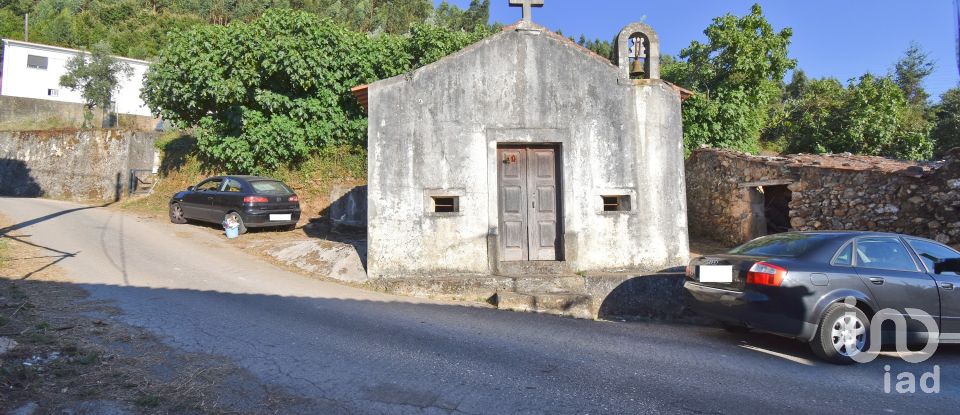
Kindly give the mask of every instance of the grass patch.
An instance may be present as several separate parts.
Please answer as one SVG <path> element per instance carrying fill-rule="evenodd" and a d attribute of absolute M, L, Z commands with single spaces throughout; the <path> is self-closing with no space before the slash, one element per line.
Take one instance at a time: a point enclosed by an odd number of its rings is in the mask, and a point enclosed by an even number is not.
<path fill-rule="evenodd" d="M 83 118 L 76 119 L 51 116 L 39 120 L 31 119 L 22 119 L 0 123 L 0 131 L 14 131 L 37 130 L 64 129 L 75 128 L 81 128 L 83 124 Z"/>

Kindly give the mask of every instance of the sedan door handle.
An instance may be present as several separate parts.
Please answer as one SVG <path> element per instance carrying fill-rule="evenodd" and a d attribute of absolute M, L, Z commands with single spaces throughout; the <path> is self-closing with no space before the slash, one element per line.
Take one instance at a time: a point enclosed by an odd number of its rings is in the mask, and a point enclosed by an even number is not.
<path fill-rule="evenodd" d="M 943 288 L 945 290 L 953 290 L 954 288 L 954 284 L 952 283 L 948 283 L 944 282 L 946 283 L 941 283 L 941 288 Z"/>
<path fill-rule="evenodd" d="M 882 285 L 884 284 L 884 280 L 883 278 L 875 277 L 871 277 L 873 278 L 869 278 L 870 282 L 876 285 Z"/>

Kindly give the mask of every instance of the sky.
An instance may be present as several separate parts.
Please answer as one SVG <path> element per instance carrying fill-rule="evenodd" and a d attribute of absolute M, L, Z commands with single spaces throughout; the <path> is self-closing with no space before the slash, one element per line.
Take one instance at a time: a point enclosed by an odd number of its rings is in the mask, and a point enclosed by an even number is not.
<path fill-rule="evenodd" d="M 867 73 L 886 75 L 912 42 L 917 42 L 936 63 L 936 70 L 926 81 L 925 86 L 935 102 L 946 89 L 958 86 L 957 39 L 957 17 L 952 0 L 831 0 L 778 1 L 700 0 L 544 0 L 545 7 L 532 9 L 534 22 L 576 38 L 583 34 L 590 38 L 610 40 L 627 24 L 642 20 L 657 31 L 663 53 L 675 55 L 693 40 L 706 40 L 703 31 L 715 17 L 730 13 L 740 16 L 749 13 L 752 4 L 760 2 L 765 16 L 777 30 L 787 27 L 794 29 L 789 53 L 809 77 L 834 77 L 844 82 Z M 508 7 L 508 0 L 491 0 L 491 22 L 512 23 L 520 19 L 521 9 Z M 471 0 L 446 0 L 465 9 Z"/>

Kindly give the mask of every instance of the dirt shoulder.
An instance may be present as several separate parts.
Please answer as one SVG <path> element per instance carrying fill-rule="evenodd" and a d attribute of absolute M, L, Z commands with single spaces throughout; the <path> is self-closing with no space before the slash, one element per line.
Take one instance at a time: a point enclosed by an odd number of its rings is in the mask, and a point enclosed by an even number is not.
<path fill-rule="evenodd" d="M 2 228 L 11 224 L 0 217 L 0 391 L 0 413 L 19 409 L 26 413 L 263 413 L 312 412 L 310 402 L 265 385 L 250 373 L 223 357 L 178 351 L 167 346 L 145 330 L 123 324 L 116 317 L 122 313 L 108 302 L 91 301 L 83 288 L 69 282 L 47 253 L 31 245 L 28 233 L 23 230 L 7 232 Z"/>

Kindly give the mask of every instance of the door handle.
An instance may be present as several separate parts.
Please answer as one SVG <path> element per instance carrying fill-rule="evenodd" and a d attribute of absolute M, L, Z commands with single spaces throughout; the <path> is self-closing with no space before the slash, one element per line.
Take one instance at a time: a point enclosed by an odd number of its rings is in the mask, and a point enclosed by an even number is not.
<path fill-rule="evenodd" d="M 884 283 L 884 279 L 882 278 L 876 277 L 872 277 L 868 279 L 870 280 L 870 282 L 876 285 L 883 285 Z"/>
<path fill-rule="evenodd" d="M 212 196 L 208 196 L 207 199 L 207 200 L 211 200 L 214 198 Z"/>
<path fill-rule="evenodd" d="M 945 282 L 946 283 L 941 283 L 941 288 L 943 288 L 945 290 L 953 290 L 954 288 L 954 284 Z"/>

